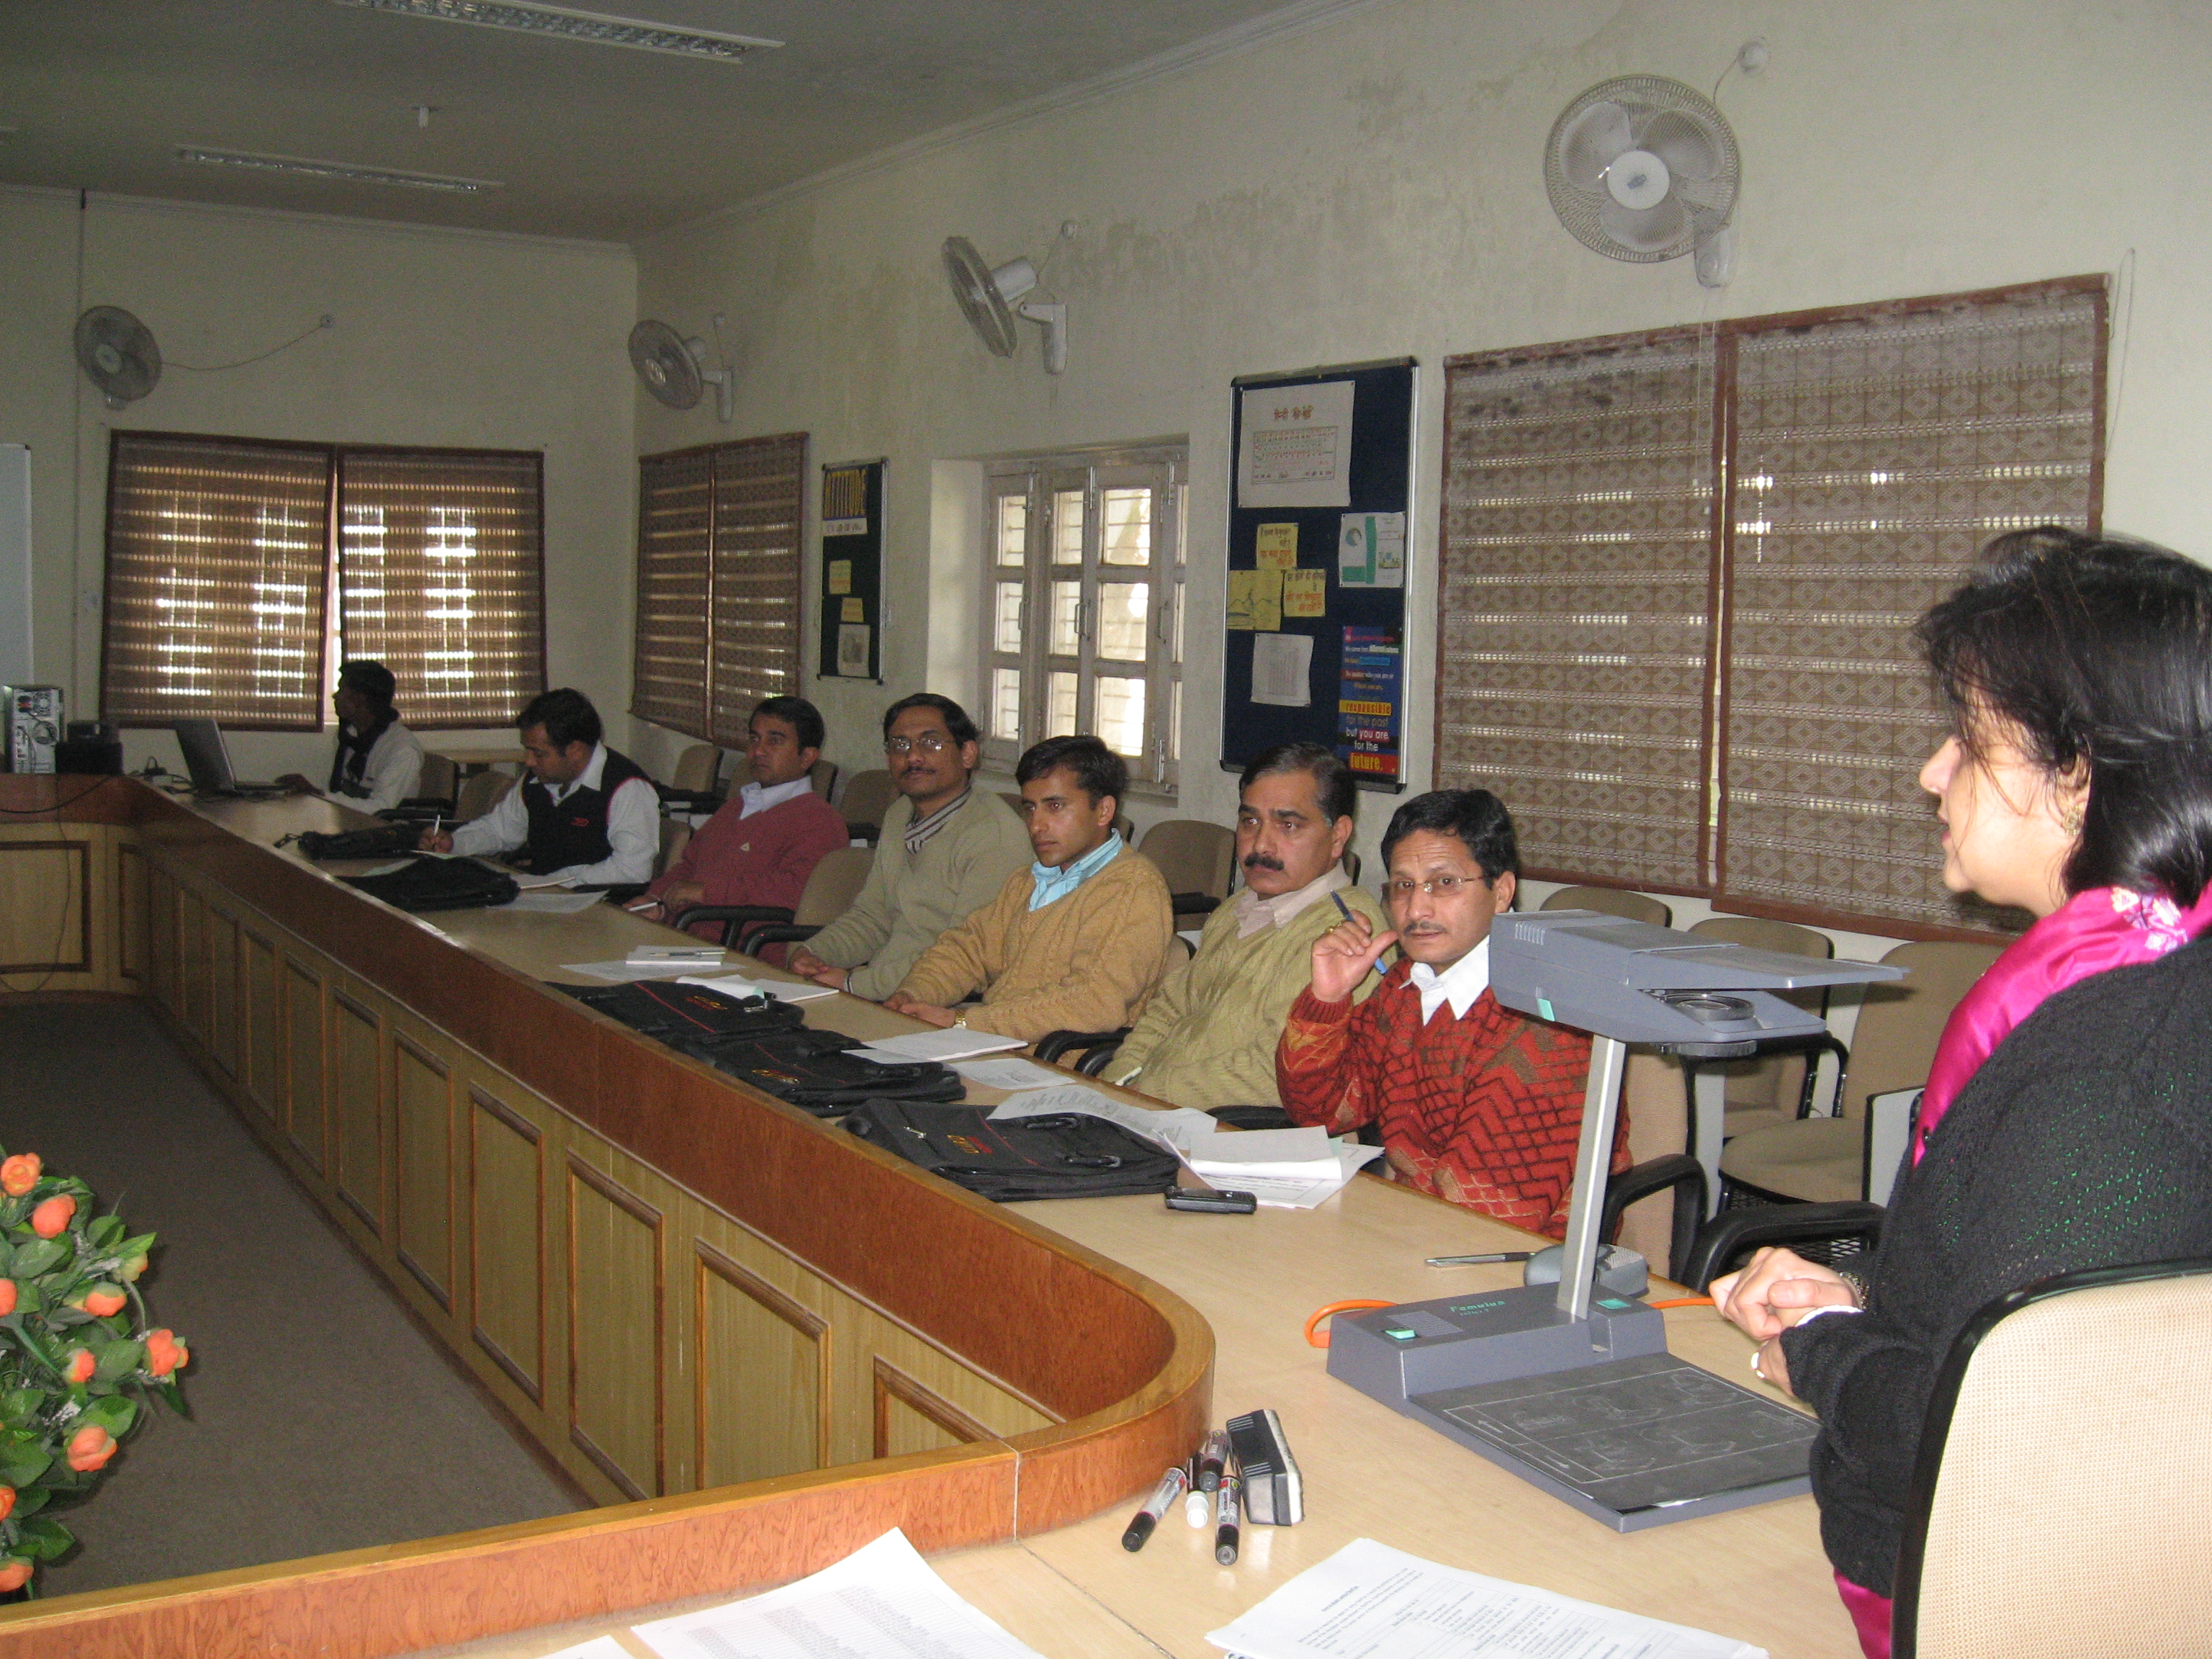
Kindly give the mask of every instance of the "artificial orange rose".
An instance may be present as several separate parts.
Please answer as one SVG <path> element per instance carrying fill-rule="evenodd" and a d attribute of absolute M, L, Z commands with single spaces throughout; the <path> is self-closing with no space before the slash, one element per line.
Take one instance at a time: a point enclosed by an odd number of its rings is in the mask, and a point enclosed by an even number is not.
<path fill-rule="evenodd" d="M 4 1521 L 15 1506 L 17 1494 L 15 1489 L 11 1486 L 0 1485 L 0 1521 Z"/>
<path fill-rule="evenodd" d="M 69 1467 L 76 1473 L 88 1473 L 100 1469 L 108 1462 L 118 1448 L 118 1443 L 106 1429 L 98 1425 L 88 1425 L 76 1431 L 69 1442 L 66 1453 Z"/>
<path fill-rule="evenodd" d="M 34 1153 L 22 1153 L 11 1156 L 0 1162 L 0 1190 L 12 1197 L 19 1197 L 27 1194 L 40 1178 L 43 1166 L 40 1156 Z"/>
<path fill-rule="evenodd" d="M 0 1594 L 21 1589 L 32 1575 L 33 1563 L 27 1559 L 18 1557 L 0 1558 Z"/>
<path fill-rule="evenodd" d="M 32 1214 L 32 1227 L 40 1238 L 53 1239 L 67 1228 L 76 1212 L 76 1205 L 75 1198 L 68 1194 L 58 1194 L 45 1200 L 34 1208 Z"/>
<path fill-rule="evenodd" d="M 172 1330 L 161 1328 L 149 1333 L 144 1339 L 147 1368 L 157 1378 L 168 1376 L 189 1358 L 188 1352 L 183 1345 L 175 1341 Z"/>
<path fill-rule="evenodd" d="M 73 1384 L 88 1382 L 93 1378 L 96 1367 L 94 1357 L 88 1350 L 81 1347 L 73 1350 L 64 1366 L 64 1374 L 65 1380 Z"/>
<path fill-rule="evenodd" d="M 98 1317 L 108 1317 L 120 1311 L 127 1304 L 127 1297 L 125 1292 L 112 1284 L 102 1283 L 93 1286 L 83 1294 L 82 1304 L 86 1311 Z"/>
<path fill-rule="evenodd" d="M 12 1279 L 0 1279 L 0 1317 L 3 1317 L 15 1312 L 18 1304 L 18 1286 Z"/>

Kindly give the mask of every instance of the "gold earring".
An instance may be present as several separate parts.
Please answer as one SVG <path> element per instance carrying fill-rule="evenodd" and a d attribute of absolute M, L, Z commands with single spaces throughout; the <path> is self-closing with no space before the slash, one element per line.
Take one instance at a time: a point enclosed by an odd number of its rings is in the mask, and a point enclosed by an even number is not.
<path fill-rule="evenodd" d="M 2070 837 L 2078 836 L 2083 826 L 2085 817 L 2085 806 L 2078 800 L 2069 805 L 2060 814 L 2061 829 Z"/>

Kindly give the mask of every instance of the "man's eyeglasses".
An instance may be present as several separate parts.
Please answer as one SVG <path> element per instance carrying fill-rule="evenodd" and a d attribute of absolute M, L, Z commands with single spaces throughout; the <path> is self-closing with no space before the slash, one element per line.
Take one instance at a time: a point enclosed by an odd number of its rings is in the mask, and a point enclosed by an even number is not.
<path fill-rule="evenodd" d="M 886 754 L 902 757 L 915 750 L 932 755 L 939 754 L 953 746 L 950 738 L 943 733 L 927 732 L 915 738 L 898 737 L 887 739 L 884 744 Z"/>
<path fill-rule="evenodd" d="M 1410 898 L 1417 890 L 1431 896 L 1449 899 L 1478 884 L 1474 879 L 1453 874 L 1443 874 L 1429 879 L 1417 882 L 1409 878 L 1394 878 L 1385 883 L 1385 891 L 1389 896 L 1402 900 Z"/>

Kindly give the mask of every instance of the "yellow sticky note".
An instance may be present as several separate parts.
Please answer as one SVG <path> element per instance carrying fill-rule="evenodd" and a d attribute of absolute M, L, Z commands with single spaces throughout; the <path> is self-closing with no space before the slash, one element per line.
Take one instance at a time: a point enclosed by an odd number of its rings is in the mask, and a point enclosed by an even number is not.
<path fill-rule="evenodd" d="M 1283 612 L 1284 571 L 1274 567 L 1251 571 L 1250 605 L 1251 625 L 1257 631 L 1279 631 Z"/>
<path fill-rule="evenodd" d="M 1252 615 L 1252 583 L 1255 571 L 1232 569 L 1228 574 L 1226 628 L 1231 630 L 1250 631 L 1255 628 Z"/>
<path fill-rule="evenodd" d="M 1256 527 L 1255 562 L 1261 568 L 1291 569 L 1297 562 L 1297 524 L 1292 523 L 1261 524 Z"/>
<path fill-rule="evenodd" d="M 865 599 L 854 597 L 846 597 L 841 602 L 841 622 L 846 623 L 866 623 Z M 1316 571 L 1316 575 L 1322 574 Z M 1314 614 L 1320 614 L 1317 610 Z"/>
<path fill-rule="evenodd" d="M 853 562 L 849 560 L 832 560 L 828 564 L 828 592 L 831 595 L 850 594 L 852 589 L 852 577 Z"/>
<path fill-rule="evenodd" d="M 1325 615 L 1326 570 L 1319 568 L 1285 570 L 1282 574 L 1283 590 L 1282 611 L 1285 616 L 1295 617 L 1320 617 Z"/>

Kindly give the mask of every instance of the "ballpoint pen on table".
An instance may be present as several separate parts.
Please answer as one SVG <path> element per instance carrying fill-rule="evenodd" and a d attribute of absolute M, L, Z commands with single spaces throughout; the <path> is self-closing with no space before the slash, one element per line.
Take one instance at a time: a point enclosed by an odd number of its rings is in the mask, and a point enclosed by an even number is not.
<path fill-rule="evenodd" d="M 1473 1265 L 1516 1263 L 1528 1261 L 1533 1253 L 1525 1251 L 1509 1251 L 1455 1255 L 1444 1255 L 1425 1258 L 1425 1265 L 1438 1267 Z"/>

